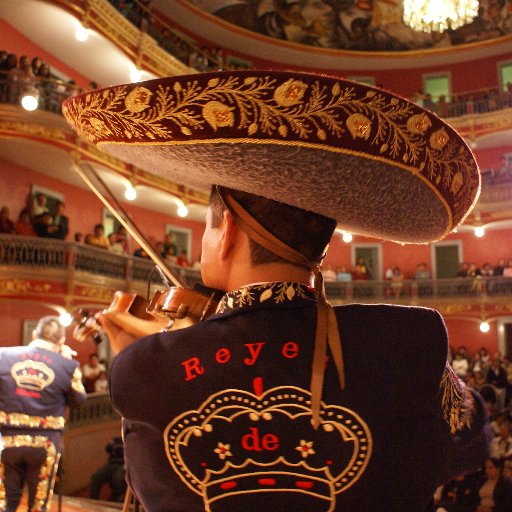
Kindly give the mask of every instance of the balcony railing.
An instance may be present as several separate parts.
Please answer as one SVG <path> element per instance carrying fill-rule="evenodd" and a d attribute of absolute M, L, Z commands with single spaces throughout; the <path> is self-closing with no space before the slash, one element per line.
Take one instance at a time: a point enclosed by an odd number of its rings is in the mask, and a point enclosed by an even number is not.
<path fill-rule="evenodd" d="M 83 244 L 43 238 L 7 235 L 0 235 L 0 266 L 11 266 L 30 269 L 32 268 L 74 270 L 121 280 L 147 282 L 150 275 L 155 266 L 150 260 L 127 255 L 114 254 L 108 251 Z M 190 286 L 201 281 L 200 274 L 197 269 L 174 267 Z"/>
<path fill-rule="evenodd" d="M 69 272 L 77 271 L 129 282 L 138 281 L 140 287 L 147 282 L 155 266 L 151 260 L 125 255 L 114 254 L 105 250 L 81 244 L 41 238 L 7 235 L 0 235 L 0 271 L 2 266 L 25 268 L 29 271 L 36 268 L 45 269 L 63 269 Z M 335 301 L 373 302 L 377 301 L 392 302 L 404 302 L 429 301 L 450 298 L 472 298 L 480 300 L 489 297 L 512 297 L 512 278 L 504 277 L 479 277 L 477 278 L 466 278 L 419 280 L 404 280 L 400 282 L 380 281 L 325 281 L 326 291 L 328 298 Z M 191 286 L 201 282 L 200 273 L 197 269 L 172 267 Z"/>
<path fill-rule="evenodd" d="M 80 406 L 70 410 L 67 422 L 67 428 L 73 429 L 85 425 L 89 425 L 93 423 L 97 423 L 111 421 L 120 419 L 120 417 L 113 409 L 108 393 L 92 393 L 87 395 L 87 400 Z"/>
<path fill-rule="evenodd" d="M 427 280 L 404 280 L 400 282 L 380 281 L 325 281 L 326 295 L 332 300 L 362 302 L 366 301 L 407 302 L 418 300 L 426 301 L 450 298 L 460 298 L 465 297 L 469 298 L 500 297 L 512 295 L 512 278 L 504 277 L 480 277 L 472 278 L 435 279 Z"/>

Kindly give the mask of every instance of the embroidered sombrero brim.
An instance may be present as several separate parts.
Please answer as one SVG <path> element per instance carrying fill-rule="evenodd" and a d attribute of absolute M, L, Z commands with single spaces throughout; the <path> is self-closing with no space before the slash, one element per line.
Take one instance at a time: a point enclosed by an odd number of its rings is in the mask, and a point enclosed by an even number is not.
<path fill-rule="evenodd" d="M 428 242 L 442 238 L 461 222 L 475 203 L 480 190 L 480 177 L 474 157 L 462 138 L 446 123 L 430 112 L 407 100 L 382 90 L 338 78 L 294 72 L 241 71 L 213 73 L 165 78 L 93 91 L 67 100 L 63 108 L 66 118 L 78 133 L 105 151 L 157 175 L 205 192 L 215 184 L 260 195 L 334 218 L 346 231 L 402 242 Z"/>

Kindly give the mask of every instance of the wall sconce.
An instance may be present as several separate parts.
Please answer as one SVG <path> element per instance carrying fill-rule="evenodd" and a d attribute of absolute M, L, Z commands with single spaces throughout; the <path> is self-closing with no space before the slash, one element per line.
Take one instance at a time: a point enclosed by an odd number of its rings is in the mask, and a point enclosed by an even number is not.
<path fill-rule="evenodd" d="M 129 201 L 133 201 L 137 198 L 136 183 L 134 180 L 127 180 L 125 184 L 126 190 L 125 188 L 124 197 Z"/>
<path fill-rule="evenodd" d="M 342 238 L 345 243 L 349 243 L 352 242 L 353 237 L 351 233 L 347 232 L 342 232 Z"/>
<path fill-rule="evenodd" d="M 28 111 L 33 111 L 38 108 L 39 96 L 39 90 L 33 86 L 28 86 L 24 91 L 21 100 L 21 104 L 24 109 Z"/>
<path fill-rule="evenodd" d="M 179 200 L 178 199 L 177 205 L 178 203 L 177 213 L 179 217 L 183 218 L 187 217 L 189 212 L 188 208 L 185 204 L 185 203 Z"/>
<path fill-rule="evenodd" d="M 478 226 L 474 228 L 474 233 L 476 237 L 481 238 L 485 235 L 485 230 L 482 226 Z"/>
<path fill-rule="evenodd" d="M 140 82 L 142 78 L 142 75 L 141 70 L 136 67 L 133 67 L 130 71 L 130 81 L 133 82 Z"/>
<path fill-rule="evenodd" d="M 480 330 L 482 333 L 486 333 L 489 332 L 490 328 L 490 326 L 487 320 L 483 319 L 479 326 Z"/>
<path fill-rule="evenodd" d="M 79 24 L 75 32 L 75 37 L 79 42 L 83 42 L 87 41 L 89 36 L 89 32 L 88 29 L 81 24 Z"/>

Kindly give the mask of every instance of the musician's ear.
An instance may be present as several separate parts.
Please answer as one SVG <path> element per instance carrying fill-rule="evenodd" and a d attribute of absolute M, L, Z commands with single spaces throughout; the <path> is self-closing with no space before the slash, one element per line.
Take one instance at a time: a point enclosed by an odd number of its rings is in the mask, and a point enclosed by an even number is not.
<path fill-rule="evenodd" d="M 228 210 L 224 210 L 223 214 L 223 218 L 222 222 L 220 226 L 221 232 L 219 243 L 219 256 L 221 260 L 224 260 L 231 256 L 232 250 L 236 242 L 237 235 L 238 233 L 238 229 L 235 223 L 231 214 Z"/>

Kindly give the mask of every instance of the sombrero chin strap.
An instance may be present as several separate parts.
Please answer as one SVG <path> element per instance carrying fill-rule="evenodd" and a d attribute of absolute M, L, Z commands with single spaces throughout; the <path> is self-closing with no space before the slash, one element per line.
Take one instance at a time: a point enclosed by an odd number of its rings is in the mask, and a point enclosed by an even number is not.
<path fill-rule="evenodd" d="M 337 320 L 333 307 L 326 299 L 324 283 L 319 261 L 310 261 L 303 255 L 277 238 L 265 228 L 241 205 L 236 201 L 229 191 L 220 187 L 216 188 L 226 207 L 233 217 L 234 221 L 239 228 L 246 233 L 248 237 L 269 251 L 294 264 L 300 265 L 313 271 L 315 278 L 315 289 L 318 301 L 317 312 L 317 321 L 311 381 L 311 407 L 313 428 L 317 429 L 321 422 L 320 408 L 325 372 L 328 344 L 334 362 L 336 366 L 341 389 L 345 388 L 345 377 L 343 355 Z"/>

